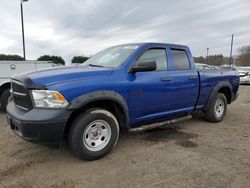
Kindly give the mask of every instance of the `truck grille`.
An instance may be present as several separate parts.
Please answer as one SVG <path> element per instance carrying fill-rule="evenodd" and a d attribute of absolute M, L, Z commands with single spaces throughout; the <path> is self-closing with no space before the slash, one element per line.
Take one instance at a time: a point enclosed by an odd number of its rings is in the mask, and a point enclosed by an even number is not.
<path fill-rule="evenodd" d="M 20 82 L 15 80 L 12 80 L 11 83 L 11 93 L 13 97 L 14 102 L 16 105 L 18 107 L 22 109 L 27 110 L 27 111 L 32 109 L 33 107 L 31 99 L 29 90 Z"/>

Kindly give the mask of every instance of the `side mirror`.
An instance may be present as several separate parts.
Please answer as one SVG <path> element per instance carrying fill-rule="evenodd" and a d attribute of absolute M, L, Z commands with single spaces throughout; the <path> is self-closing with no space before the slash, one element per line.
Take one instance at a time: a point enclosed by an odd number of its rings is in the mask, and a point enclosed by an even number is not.
<path fill-rule="evenodd" d="M 152 71 L 156 70 L 156 62 L 154 61 L 148 60 L 144 60 L 142 61 L 138 61 L 135 66 L 130 68 L 129 72 L 141 72 L 148 71 Z"/>

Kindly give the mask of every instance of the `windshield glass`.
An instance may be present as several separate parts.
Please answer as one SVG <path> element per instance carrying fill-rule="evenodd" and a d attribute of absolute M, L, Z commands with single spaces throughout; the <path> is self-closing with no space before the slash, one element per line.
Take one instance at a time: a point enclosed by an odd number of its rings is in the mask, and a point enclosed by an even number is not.
<path fill-rule="evenodd" d="M 83 65 L 95 66 L 100 67 L 119 67 L 138 47 L 137 45 L 120 45 L 122 46 L 117 46 L 106 49 L 96 54 L 86 61 L 85 61 Z"/>

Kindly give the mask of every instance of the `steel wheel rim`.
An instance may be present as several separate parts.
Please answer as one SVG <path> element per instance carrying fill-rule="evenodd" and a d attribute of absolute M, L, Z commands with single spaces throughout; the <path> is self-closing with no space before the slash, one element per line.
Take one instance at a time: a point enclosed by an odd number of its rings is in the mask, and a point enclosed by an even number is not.
<path fill-rule="evenodd" d="M 215 107 L 214 108 L 216 117 L 220 118 L 223 114 L 224 112 L 225 104 L 224 106 L 224 101 L 222 99 L 218 99 L 215 104 Z"/>
<path fill-rule="evenodd" d="M 83 143 L 86 148 L 91 151 L 99 151 L 103 149 L 109 143 L 111 136 L 111 130 L 110 126 L 106 121 L 102 120 L 97 120 L 92 122 L 86 127 L 86 128 L 83 134 Z"/>

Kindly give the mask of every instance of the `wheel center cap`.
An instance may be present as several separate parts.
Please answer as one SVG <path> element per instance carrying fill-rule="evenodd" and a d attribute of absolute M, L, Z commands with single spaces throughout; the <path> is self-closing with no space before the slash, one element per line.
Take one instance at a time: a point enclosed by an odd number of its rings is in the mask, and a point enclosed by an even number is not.
<path fill-rule="evenodd" d="M 92 136 L 92 139 L 96 139 L 94 140 L 98 139 L 101 134 L 101 132 L 97 129 L 96 129 L 91 132 Z"/>
<path fill-rule="evenodd" d="M 98 132 L 94 132 L 91 134 L 95 137 L 99 136 L 98 135 Z"/>

